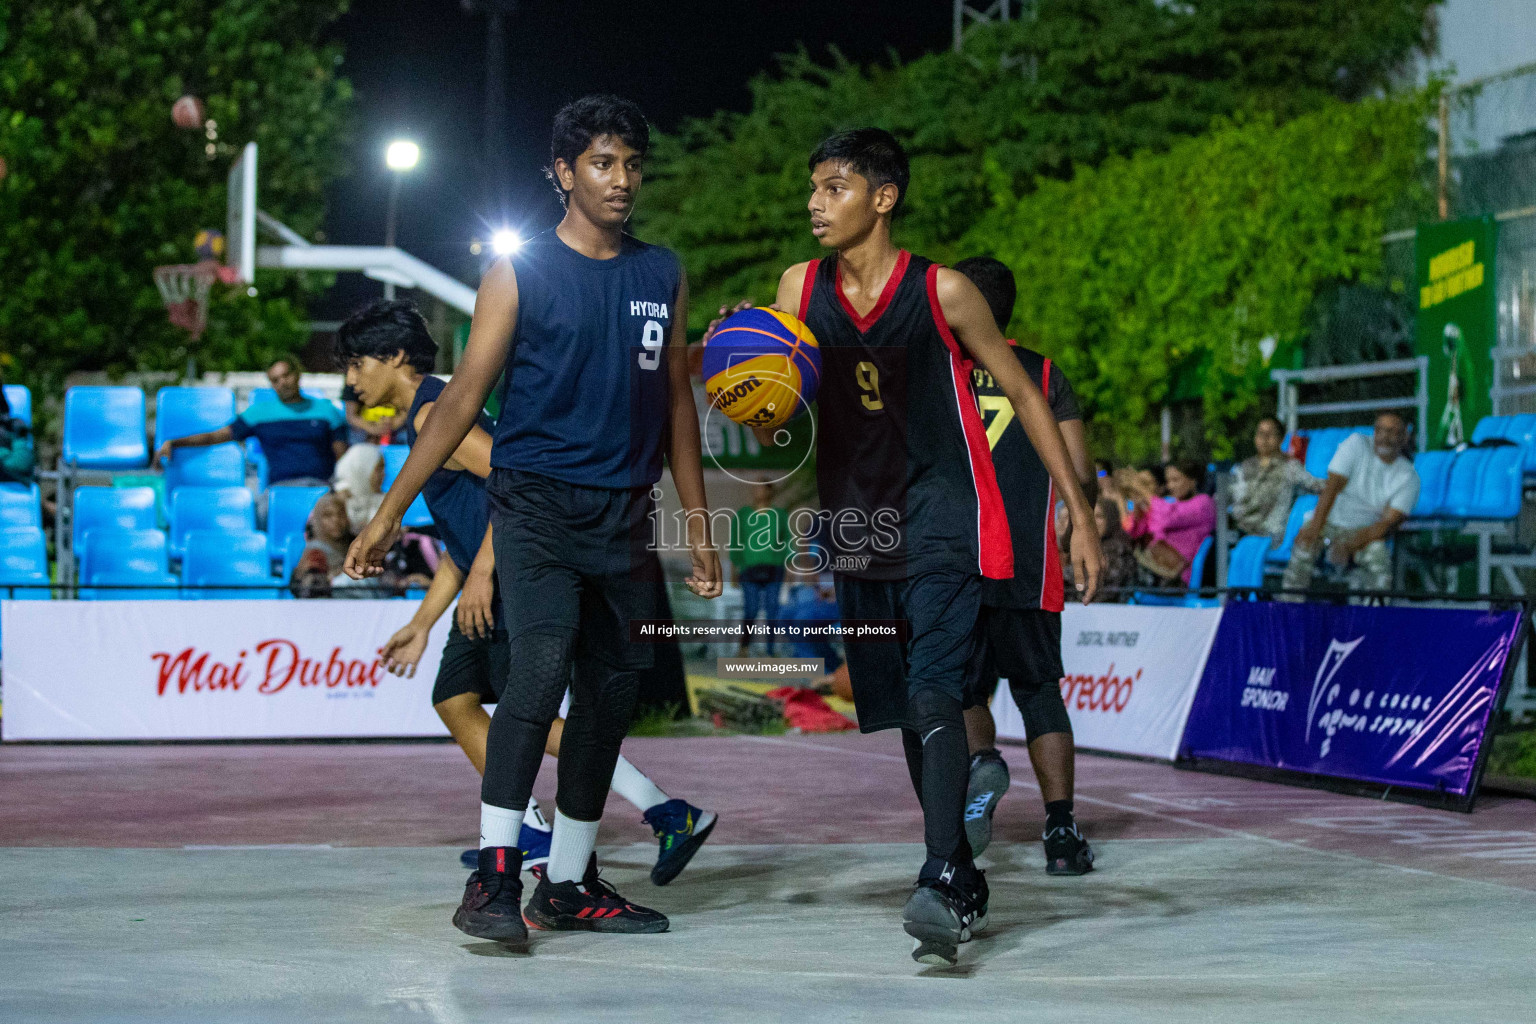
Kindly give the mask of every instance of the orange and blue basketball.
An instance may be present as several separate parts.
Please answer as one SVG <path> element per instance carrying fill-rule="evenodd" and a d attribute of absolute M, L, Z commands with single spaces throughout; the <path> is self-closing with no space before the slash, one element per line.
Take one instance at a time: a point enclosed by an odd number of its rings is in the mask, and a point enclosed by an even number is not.
<path fill-rule="evenodd" d="M 750 308 L 727 317 L 707 342 L 703 355 L 703 378 L 710 401 L 732 420 L 747 426 L 775 428 L 794 418 L 815 400 L 821 375 L 821 364 L 818 343 L 808 327 L 792 315 L 768 308 Z"/>

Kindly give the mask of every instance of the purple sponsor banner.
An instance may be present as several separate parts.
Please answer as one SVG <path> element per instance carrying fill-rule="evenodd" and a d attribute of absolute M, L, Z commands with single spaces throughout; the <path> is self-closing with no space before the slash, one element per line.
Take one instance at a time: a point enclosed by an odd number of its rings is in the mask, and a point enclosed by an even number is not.
<path fill-rule="evenodd" d="M 1383 784 L 1467 794 L 1507 660 L 1519 633 L 1520 612 L 1234 602 L 1226 607 L 1186 727 L 1182 748 L 1188 756 L 1238 762 Z"/>

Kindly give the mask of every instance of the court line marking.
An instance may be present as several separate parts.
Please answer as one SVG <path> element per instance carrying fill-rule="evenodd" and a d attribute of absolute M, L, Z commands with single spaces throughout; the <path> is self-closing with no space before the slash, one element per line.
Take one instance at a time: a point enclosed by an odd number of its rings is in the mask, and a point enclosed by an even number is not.
<path fill-rule="evenodd" d="M 1360 862 L 1407 873 L 1495 887 L 1501 890 L 1531 894 L 1531 889 L 1483 879 L 1467 878 L 1426 869 L 1391 863 L 1341 851 L 1317 849 L 1308 845 L 1228 827 L 1095 797 L 1074 794 L 1075 802 L 1092 804 L 1141 815 L 1276 846 L 1298 850 L 1334 859 Z M 759 742 L 794 747 L 803 747 L 860 757 L 899 762 L 905 767 L 905 757 L 871 751 L 862 751 L 767 736 L 750 736 L 745 738 Z M 1026 779 L 1014 784 L 1039 792 L 1038 784 Z"/>

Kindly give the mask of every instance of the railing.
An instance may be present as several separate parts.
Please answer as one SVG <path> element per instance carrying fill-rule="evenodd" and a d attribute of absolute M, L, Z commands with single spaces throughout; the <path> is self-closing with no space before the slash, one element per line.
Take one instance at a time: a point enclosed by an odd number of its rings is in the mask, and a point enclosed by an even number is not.
<path fill-rule="evenodd" d="M 1416 414 L 1416 439 L 1419 452 L 1427 449 L 1428 389 L 1428 356 L 1419 356 L 1412 358 L 1330 367 L 1319 367 L 1296 370 L 1277 369 L 1270 372 L 1279 389 L 1278 418 L 1284 423 L 1288 433 L 1298 429 L 1300 417 L 1358 412 L 1378 413 L 1388 411 L 1413 410 Z M 1301 385 L 1399 376 L 1414 374 L 1416 383 L 1413 394 L 1341 401 L 1304 403 L 1299 400 Z"/>

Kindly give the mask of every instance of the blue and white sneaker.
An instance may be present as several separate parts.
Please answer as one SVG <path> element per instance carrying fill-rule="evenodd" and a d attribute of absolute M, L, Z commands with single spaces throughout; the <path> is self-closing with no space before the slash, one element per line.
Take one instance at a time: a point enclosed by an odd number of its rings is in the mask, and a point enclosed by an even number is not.
<path fill-rule="evenodd" d="M 518 845 L 523 855 L 522 866 L 526 870 L 547 864 L 550 851 L 552 832 L 531 827 L 525 823 L 521 828 Z M 465 849 L 461 854 L 461 865 L 472 870 L 478 869 L 479 861 L 479 848 Z"/>
<path fill-rule="evenodd" d="M 992 834 L 992 820 L 997 804 L 1010 787 L 1011 780 L 1007 765 L 996 749 L 977 752 L 971 759 L 964 826 L 973 855 L 980 855 L 990 843 Z"/>
<path fill-rule="evenodd" d="M 680 799 L 673 799 L 644 811 L 643 819 L 652 829 L 660 844 L 658 859 L 650 874 L 651 881 L 658 886 L 664 886 L 674 879 L 686 866 L 708 837 L 717 821 L 717 816 L 712 812 L 706 812 Z"/>

